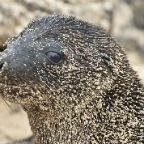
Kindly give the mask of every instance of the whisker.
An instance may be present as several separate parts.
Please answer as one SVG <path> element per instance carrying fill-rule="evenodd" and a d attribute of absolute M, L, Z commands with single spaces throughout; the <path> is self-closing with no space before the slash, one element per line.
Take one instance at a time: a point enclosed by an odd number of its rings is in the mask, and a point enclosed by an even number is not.
<path fill-rule="evenodd" d="M 4 104 L 9 112 L 10 113 L 14 113 L 15 111 L 12 107 L 6 100 L 2 98 L 2 102 L 4 102 Z"/>

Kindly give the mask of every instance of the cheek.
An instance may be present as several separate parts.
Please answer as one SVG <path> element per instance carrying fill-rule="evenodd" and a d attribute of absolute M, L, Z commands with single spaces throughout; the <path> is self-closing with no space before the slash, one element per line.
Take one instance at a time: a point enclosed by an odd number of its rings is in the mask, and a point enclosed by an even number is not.
<path fill-rule="evenodd" d="M 100 63 L 96 65 L 98 66 L 93 65 L 93 66 L 89 64 L 89 67 L 84 66 L 80 65 L 75 65 L 69 64 L 64 70 L 64 66 L 62 69 L 63 73 L 61 74 L 60 75 L 59 79 L 61 83 L 59 84 L 67 87 L 67 89 L 74 88 L 78 87 L 81 88 L 83 87 L 84 89 L 91 88 L 94 90 L 105 89 L 110 89 L 113 82 L 113 76 L 105 66 L 102 69 L 102 66 L 100 66 Z"/>

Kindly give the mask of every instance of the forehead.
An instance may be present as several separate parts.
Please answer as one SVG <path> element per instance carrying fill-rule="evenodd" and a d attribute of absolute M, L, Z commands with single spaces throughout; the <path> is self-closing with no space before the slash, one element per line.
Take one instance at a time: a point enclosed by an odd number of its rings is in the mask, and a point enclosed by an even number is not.
<path fill-rule="evenodd" d="M 83 48 L 88 51 L 88 47 L 92 46 L 92 47 L 96 47 L 95 41 L 98 36 L 101 32 L 101 30 L 99 27 L 95 27 L 92 25 L 88 23 L 78 20 L 73 17 L 69 17 L 58 15 L 55 15 L 51 16 L 39 18 L 38 18 L 32 21 L 20 34 L 15 41 L 12 41 L 13 44 L 9 46 L 19 47 L 23 49 L 24 51 L 27 50 L 35 50 L 37 51 L 45 49 L 62 50 L 70 52 L 71 51 L 75 50 L 80 47 L 81 49 Z M 94 46 L 91 45 L 93 45 L 94 42 Z"/>
<path fill-rule="evenodd" d="M 25 35 L 29 35 L 29 34 L 35 39 L 45 38 L 52 39 L 56 37 L 62 36 L 62 33 L 65 37 L 69 35 L 75 37 L 75 35 L 79 35 L 79 38 L 84 39 L 88 37 L 91 35 L 97 37 L 99 34 L 98 30 L 99 31 L 101 31 L 101 28 L 97 26 L 93 26 L 93 25 L 88 23 L 81 20 L 75 19 L 74 17 L 70 17 L 59 15 L 52 15 L 54 16 L 50 16 L 38 18 L 34 19 L 36 20 L 31 21 L 31 23 L 24 29 L 20 35 L 24 36 Z"/>
<path fill-rule="evenodd" d="M 69 17 L 58 15 L 52 15 L 54 16 L 40 17 L 39 17 L 30 22 L 28 26 L 21 32 L 21 35 L 26 35 L 30 33 L 32 33 L 35 39 L 36 38 L 40 38 L 40 37 L 45 35 L 50 36 L 48 35 L 56 33 L 57 30 L 62 30 L 60 29 L 75 27 L 76 30 L 76 27 L 81 27 L 82 25 L 81 26 L 82 21 L 78 20 L 77 20 L 73 17 Z"/>

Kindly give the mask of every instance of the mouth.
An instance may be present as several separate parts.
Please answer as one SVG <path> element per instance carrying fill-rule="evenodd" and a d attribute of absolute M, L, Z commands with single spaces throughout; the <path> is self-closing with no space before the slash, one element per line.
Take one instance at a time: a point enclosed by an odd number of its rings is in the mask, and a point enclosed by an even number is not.
<path fill-rule="evenodd" d="M 25 91 L 25 87 L 24 86 L 14 85 L 10 84 L 0 83 L 0 96 L 4 99 L 14 103 L 19 103 L 23 101 L 23 102 L 27 101 L 25 100 L 28 99 L 29 95 L 28 93 L 24 92 Z"/>
<path fill-rule="evenodd" d="M 27 85 L 21 85 L 17 84 L 19 85 L 14 85 L 10 84 L 0 83 L 0 96 L 1 98 L 10 102 L 20 104 L 24 104 L 24 105 L 28 103 L 32 103 L 34 100 L 35 99 L 39 99 L 39 95 L 41 94 L 38 94 L 36 90 L 35 92 L 32 87 L 33 86 Z"/>
<path fill-rule="evenodd" d="M 9 97 L 13 98 L 11 97 L 14 97 L 14 94 L 15 96 L 19 88 L 18 86 L 8 84 L 2 83 L 0 83 L 0 93 L 1 97 L 5 98 Z"/>

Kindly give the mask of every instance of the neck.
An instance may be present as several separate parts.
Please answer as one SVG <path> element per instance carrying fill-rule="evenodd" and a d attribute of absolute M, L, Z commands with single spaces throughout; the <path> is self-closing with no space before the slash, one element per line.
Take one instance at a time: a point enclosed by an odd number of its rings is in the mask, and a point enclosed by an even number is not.
<path fill-rule="evenodd" d="M 96 97 L 84 105 L 80 105 L 76 107 L 67 108 L 60 111 L 59 110 L 51 111 L 43 111 L 38 108 L 24 108 L 28 114 L 30 124 L 35 137 L 36 144 L 62 143 L 83 143 L 87 142 L 106 143 L 106 142 L 111 143 L 114 139 L 115 142 L 128 143 L 133 142 L 134 137 L 132 135 L 137 136 L 142 134 L 141 132 L 137 132 L 136 129 L 138 129 L 142 121 L 138 120 L 138 116 L 135 114 L 143 114 L 141 107 L 140 102 L 143 101 L 142 96 L 142 86 L 138 80 L 133 80 L 133 85 L 132 83 L 127 85 L 127 88 L 121 84 L 120 84 L 111 91 L 108 92 L 108 93 L 98 97 Z M 126 132 L 128 128 L 131 133 L 131 136 Z M 107 129 L 110 132 L 107 135 Z"/>
<path fill-rule="evenodd" d="M 61 113 L 52 116 L 49 112 L 44 114 L 43 112 L 39 110 L 37 110 L 30 112 L 28 110 L 28 114 L 29 120 L 33 133 L 35 137 L 35 143 L 38 144 L 60 143 L 83 143 L 87 140 L 85 136 L 86 135 L 89 133 L 85 132 L 84 123 L 87 121 L 84 121 L 85 117 L 84 112 L 83 114 L 81 113 L 72 112 L 72 110 L 64 111 Z"/>

